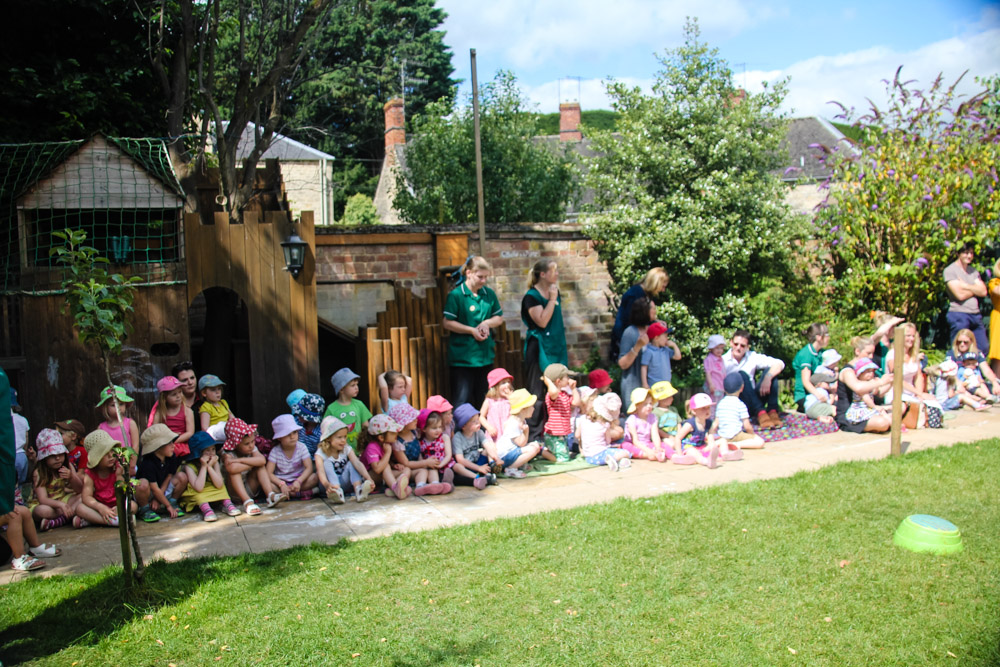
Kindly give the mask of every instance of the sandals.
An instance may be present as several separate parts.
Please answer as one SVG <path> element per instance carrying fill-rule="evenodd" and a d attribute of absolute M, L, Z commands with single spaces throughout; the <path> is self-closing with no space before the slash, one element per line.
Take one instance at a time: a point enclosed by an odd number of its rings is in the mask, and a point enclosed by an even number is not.
<path fill-rule="evenodd" d="M 284 493 L 276 492 L 272 492 L 268 495 L 267 502 L 267 507 L 272 508 L 282 501 L 287 499 L 287 497 Z"/>
<path fill-rule="evenodd" d="M 243 503 L 244 510 L 248 516 L 256 516 L 262 514 L 262 509 L 255 503 L 253 499 L 249 499 Z"/>
<path fill-rule="evenodd" d="M 72 521 L 72 525 L 74 529 L 80 529 L 90 525 L 90 522 L 86 520 L 79 516 L 74 516 Z"/>
<path fill-rule="evenodd" d="M 21 557 L 15 558 L 11 561 L 11 569 L 18 572 L 27 572 L 37 570 L 45 567 L 46 565 L 43 561 L 26 554 Z"/>
<path fill-rule="evenodd" d="M 60 556 L 62 552 L 57 546 L 43 543 L 35 547 L 30 547 L 27 552 L 32 556 L 38 558 L 51 558 Z"/>

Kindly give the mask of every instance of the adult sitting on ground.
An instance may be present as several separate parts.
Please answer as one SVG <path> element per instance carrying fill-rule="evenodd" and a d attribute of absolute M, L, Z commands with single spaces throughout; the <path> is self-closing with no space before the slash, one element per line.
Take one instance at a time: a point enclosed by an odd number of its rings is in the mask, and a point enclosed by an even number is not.
<path fill-rule="evenodd" d="M 866 382 L 859 380 L 855 370 L 859 363 L 868 358 L 865 354 L 870 354 L 875 345 L 869 338 L 855 338 L 853 342 L 854 357 L 844 365 L 838 376 L 838 395 L 836 421 L 841 431 L 860 433 L 866 432 L 883 433 L 891 429 L 891 418 L 882 414 L 875 414 L 862 421 L 852 421 L 848 419 L 848 413 L 852 405 L 858 402 L 861 396 L 866 394 L 884 392 L 892 383 L 892 374 L 888 373 Z"/>
<path fill-rule="evenodd" d="M 656 304 L 648 296 L 642 296 L 634 300 L 630 317 L 630 325 L 624 332 L 621 338 L 622 352 L 616 360 L 622 370 L 621 381 L 621 395 L 630 397 L 633 390 L 642 386 L 640 362 L 643 348 L 650 342 L 646 332 L 650 324 L 657 319 Z"/>
<path fill-rule="evenodd" d="M 648 271 L 642 282 L 631 287 L 623 294 L 616 316 L 615 323 L 612 330 L 609 352 L 609 359 L 616 361 L 621 357 L 620 351 L 628 348 L 620 343 L 624 332 L 631 324 L 633 303 L 638 299 L 644 297 L 652 300 L 665 290 L 669 282 L 669 276 L 663 267 L 657 267 Z M 631 394 L 623 394 L 624 397 Z"/>
<path fill-rule="evenodd" d="M 970 329 L 962 329 L 957 332 L 953 341 L 953 346 L 946 356 L 954 360 L 961 367 L 964 354 L 971 352 L 977 355 L 977 365 L 983 379 L 993 395 L 1000 395 L 1000 382 L 977 345 L 976 339 Z"/>
<path fill-rule="evenodd" d="M 736 372 L 741 374 L 744 384 L 740 398 L 747 406 L 749 413 L 755 417 L 760 428 L 765 429 L 782 427 L 783 423 L 778 410 L 778 391 L 773 382 L 785 367 L 785 363 L 780 360 L 749 349 L 750 335 L 747 330 L 737 329 L 730 340 L 730 348 L 723 356 L 726 374 Z"/>
<path fill-rule="evenodd" d="M 828 346 L 830 338 L 828 326 L 823 323 L 812 323 L 805 333 L 808 343 L 794 357 L 792 366 L 795 376 L 794 399 L 800 412 L 805 413 L 808 417 L 830 423 L 835 412 L 833 403 L 828 402 L 829 394 L 814 385 L 812 375 L 823 362 L 822 351 Z M 818 399 L 806 409 L 806 400 L 810 394 Z"/>
<path fill-rule="evenodd" d="M 952 340 L 956 337 L 959 330 L 967 329 L 973 332 L 978 348 L 982 350 L 988 349 L 989 345 L 980 312 L 978 297 L 987 297 L 987 289 L 977 271 L 970 266 L 975 254 L 974 244 L 967 243 L 959 250 L 957 260 L 946 267 L 943 274 L 946 285 L 946 290 L 950 303 L 946 317 Z"/>
<path fill-rule="evenodd" d="M 920 338 L 915 324 L 907 322 L 902 325 L 904 329 L 904 351 L 901 369 L 903 376 L 903 394 L 902 399 L 904 406 L 903 425 L 911 429 L 917 427 L 921 404 L 930 404 L 941 409 L 934 395 L 926 393 L 926 377 L 922 371 L 922 363 L 924 355 L 920 350 Z M 885 361 L 885 374 L 890 375 L 896 372 L 894 351 L 890 350 Z M 885 403 L 891 406 L 893 395 L 891 384 L 885 394 Z"/>

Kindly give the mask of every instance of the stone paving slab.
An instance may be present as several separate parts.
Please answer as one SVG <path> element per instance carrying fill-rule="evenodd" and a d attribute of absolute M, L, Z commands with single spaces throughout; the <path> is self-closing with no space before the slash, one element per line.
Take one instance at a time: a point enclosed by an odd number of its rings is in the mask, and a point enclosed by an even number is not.
<path fill-rule="evenodd" d="M 743 461 L 727 463 L 717 470 L 636 460 L 630 470 L 613 473 L 602 467 L 518 480 L 506 480 L 481 492 L 471 487 L 459 487 L 449 496 L 413 496 L 403 501 L 376 494 L 363 504 L 350 499 L 341 506 L 322 499 L 283 503 L 254 518 L 244 515 L 233 518 L 220 514 L 218 523 L 204 523 L 198 514 L 137 526 L 144 559 L 175 561 L 196 556 L 256 553 L 316 542 L 332 544 L 342 539 L 360 539 L 429 529 L 610 501 L 620 497 L 645 498 L 731 482 L 745 482 L 789 476 L 845 461 L 876 460 L 890 455 L 889 435 L 835 433 L 771 443 L 761 450 L 748 450 Z M 117 530 L 99 527 L 76 530 L 64 527 L 41 535 L 43 541 L 60 545 L 64 555 L 47 561 L 48 567 L 33 574 L 45 576 L 92 572 L 121 561 Z M 943 429 L 910 431 L 903 434 L 904 453 L 1000 436 L 1000 407 L 984 412 L 963 411 Z M 0 585 L 32 575 L 0 571 Z"/>

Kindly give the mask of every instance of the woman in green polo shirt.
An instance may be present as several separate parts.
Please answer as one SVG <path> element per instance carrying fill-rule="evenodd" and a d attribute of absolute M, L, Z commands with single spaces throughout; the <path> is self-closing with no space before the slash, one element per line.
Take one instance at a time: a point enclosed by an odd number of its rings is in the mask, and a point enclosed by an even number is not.
<path fill-rule="evenodd" d="M 561 307 L 561 298 L 558 287 L 558 268 L 556 262 L 550 259 L 541 259 L 532 268 L 530 287 L 522 300 L 521 314 L 525 329 L 525 337 L 523 363 L 528 390 L 538 398 L 533 416 L 528 420 L 529 432 L 529 441 L 541 441 L 547 416 L 544 399 L 547 389 L 541 377 L 546 367 L 554 362 L 568 365 L 567 345 Z"/>
<path fill-rule="evenodd" d="M 812 323 L 805 333 L 808 343 L 794 357 L 792 365 L 795 376 L 794 393 L 794 399 L 800 412 L 806 413 L 805 404 L 807 396 L 811 394 L 821 397 L 813 383 L 811 378 L 817 367 L 822 366 L 822 351 L 829 344 L 830 338 L 828 326 L 824 323 Z M 812 406 L 810 417 L 829 416 L 834 415 L 833 406 L 829 403 L 820 401 Z"/>
<path fill-rule="evenodd" d="M 469 403 L 475 406 L 482 405 L 488 388 L 487 375 L 493 367 L 495 346 L 490 330 L 503 324 L 503 314 L 496 293 L 485 285 L 491 274 L 491 266 L 482 256 L 471 256 L 463 267 L 464 281 L 449 293 L 444 308 L 443 328 L 450 332 L 447 345 L 451 384 L 451 399 L 454 405 Z"/>

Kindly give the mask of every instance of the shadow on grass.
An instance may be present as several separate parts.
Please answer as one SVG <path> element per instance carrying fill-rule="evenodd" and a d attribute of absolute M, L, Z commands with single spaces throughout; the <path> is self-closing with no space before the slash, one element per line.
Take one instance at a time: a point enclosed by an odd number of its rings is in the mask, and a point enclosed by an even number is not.
<path fill-rule="evenodd" d="M 48 657 L 74 645 L 93 645 L 130 623 L 165 606 L 177 604 L 190 597 L 204 583 L 221 578 L 238 576 L 249 580 L 251 585 L 261 588 L 273 584 L 277 573 L 286 565 L 297 565 L 306 551 L 320 549 L 331 555 L 351 547 L 351 542 L 342 540 L 334 545 L 318 544 L 256 554 L 244 554 L 236 557 L 210 556 L 175 562 L 157 561 L 147 565 L 143 583 L 132 588 L 125 587 L 120 567 L 107 568 L 99 574 L 85 577 L 96 580 L 88 585 L 75 578 L 32 579 L 16 584 L 37 590 L 39 597 L 52 596 L 51 587 L 59 584 L 82 589 L 79 593 L 63 598 L 42 609 L 34 616 L 0 630 L 0 653 L 6 666 Z"/>
<path fill-rule="evenodd" d="M 414 657 L 396 658 L 392 663 L 393 667 L 422 667 L 430 665 L 450 665 L 472 663 L 474 658 L 477 661 L 488 659 L 492 651 L 486 639 L 482 638 L 472 642 L 461 644 L 450 644 L 445 647 L 433 647 L 419 646 Z"/>

